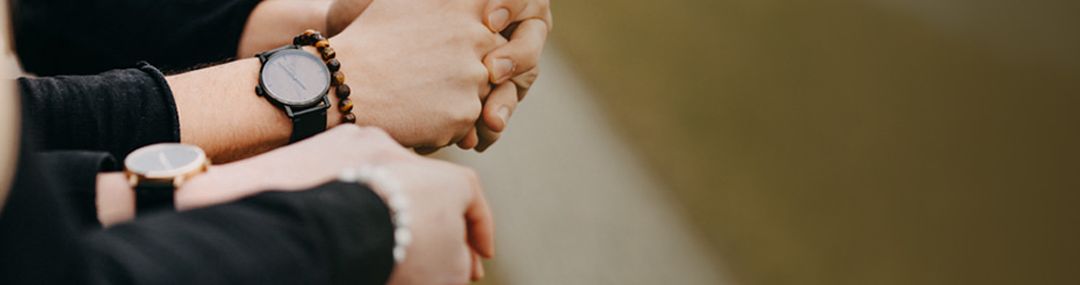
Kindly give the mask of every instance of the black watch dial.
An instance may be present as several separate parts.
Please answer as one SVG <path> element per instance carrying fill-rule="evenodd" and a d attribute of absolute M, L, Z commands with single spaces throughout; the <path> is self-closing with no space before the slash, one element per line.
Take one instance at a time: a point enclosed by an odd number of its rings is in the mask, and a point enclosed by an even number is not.
<path fill-rule="evenodd" d="M 283 104 L 293 106 L 307 106 L 315 104 L 322 100 L 322 96 L 326 94 L 330 85 L 330 72 L 320 58 L 301 50 L 295 49 L 288 49 L 274 53 L 263 65 L 260 80 L 264 93 Z"/>
<path fill-rule="evenodd" d="M 140 175 L 152 179 L 177 177 L 197 170 L 205 165 L 206 157 L 204 153 L 200 148 L 189 145 L 174 143 L 161 143 L 140 148 L 129 154 L 125 160 L 125 167 L 129 172 Z"/>

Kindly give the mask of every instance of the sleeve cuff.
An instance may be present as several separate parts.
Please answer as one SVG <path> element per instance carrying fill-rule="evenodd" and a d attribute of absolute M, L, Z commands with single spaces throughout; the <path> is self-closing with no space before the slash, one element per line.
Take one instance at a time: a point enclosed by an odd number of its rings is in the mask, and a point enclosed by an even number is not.
<path fill-rule="evenodd" d="M 135 65 L 138 69 L 148 74 L 154 81 L 160 91 L 158 94 L 162 96 L 163 101 L 166 106 L 162 109 L 167 112 L 166 116 L 171 118 L 170 130 L 172 131 L 172 136 L 176 141 L 180 141 L 180 128 L 178 112 L 174 96 L 164 74 L 157 68 L 145 61 L 140 61 Z"/>
<path fill-rule="evenodd" d="M 101 172 L 119 170 L 118 165 L 113 157 L 105 152 L 77 151 L 53 151 L 32 154 L 34 160 L 38 161 L 42 169 L 48 169 L 51 173 L 51 183 L 61 184 L 55 189 L 63 189 L 62 196 L 74 215 L 80 230 L 97 229 L 102 227 L 97 217 L 96 194 L 97 174 Z"/>

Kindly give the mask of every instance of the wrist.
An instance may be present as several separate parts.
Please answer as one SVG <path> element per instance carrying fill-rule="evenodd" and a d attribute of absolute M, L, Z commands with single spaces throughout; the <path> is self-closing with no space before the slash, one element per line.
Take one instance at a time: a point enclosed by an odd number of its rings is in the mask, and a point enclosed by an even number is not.
<path fill-rule="evenodd" d="M 98 174 L 96 183 L 95 200 L 99 222 L 104 226 L 109 226 L 134 219 L 135 213 L 135 194 L 126 177 L 122 172 L 114 172 L 112 173 L 104 173 Z"/>
<path fill-rule="evenodd" d="M 258 169 L 252 166 L 238 166 L 236 162 L 231 164 L 217 165 L 211 167 L 207 172 L 197 176 L 177 188 L 175 198 L 177 210 L 181 211 L 214 205 L 226 203 L 256 194 L 263 189 L 262 184 L 265 180 L 255 179 Z"/>
<path fill-rule="evenodd" d="M 327 109 L 326 131 L 327 130 L 342 124 L 342 118 L 344 114 L 338 107 L 341 100 L 334 94 L 337 87 L 331 86 L 328 90 L 327 96 L 331 103 L 331 107 Z M 315 47 L 309 46 L 302 46 L 301 48 L 306 52 L 320 58 L 321 54 Z M 342 62 L 343 66 L 345 61 L 340 58 L 337 59 Z M 355 110 L 351 111 L 355 114 Z"/>

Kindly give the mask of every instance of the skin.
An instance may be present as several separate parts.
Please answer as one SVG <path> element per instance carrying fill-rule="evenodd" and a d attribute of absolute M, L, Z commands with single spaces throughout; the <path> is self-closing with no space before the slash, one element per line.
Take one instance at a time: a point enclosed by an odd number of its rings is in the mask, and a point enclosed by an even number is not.
<path fill-rule="evenodd" d="M 0 56 L 0 210 L 2 210 L 7 198 L 17 159 L 17 150 L 19 141 L 18 124 L 19 113 L 18 96 L 15 96 L 15 79 L 19 69 L 9 42 L 10 37 L 4 36 L 0 38 L 0 50 L 4 50 Z M 9 32 L 8 21 L 0 21 L 0 30 Z M 0 3 L 0 14 L 7 14 L 7 2 Z"/>
<path fill-rule="evenodd" d="M 538 61 L 548 34 L 553 26 L 549 0 L 492 0 L 485 8 L 485 23 L 492 32 L 500 33 L 508 40 L 500 39 L 498 48 L 485 56 L 484 62 L 489 71 L 490 81 L 494 87 L 492 92 L 485 97 L 482 115 L 473 129 L 469 130 L 466 136 L 456 143 L 462 149 L 475 149 L 479 152 L 483 152 L 495 142 L 508 125 L 509 119 L 517 105 L 525 96 L 539 75 Z M 365 10 L 372 0 L 345 0 L 333 2 L 327 14 L 326 28 L 332 35 L 340 31 Z M 417 150 L 422 153 L 434 152 L 439 148 L 421 147 Z"/>
<path fill-rule="evenodd" d="M 472 170 L 445 162 L 422 157 L 400 146 L 386 133 L 378 129 L 345 125 L 327 131 L 310 139 L 257 156 L 229 164 L 213 166 L 208 172 L 193 179 L 177 190 L 176 204 L 180 210 L 184 210 L 228 202 L 260 193 L 268 189 L 279 191 L 301 191 L 337 178 L 345 168 L 358 168 L 380 169 L 390 175 L 368 182 L 380 196 L 386 197 L 386 185 L 395 184 L 409 201 L 408 213 L 412 219 L 410 228 L 414 238 L 407 251 L 405 262 L 396 267 L 391 278 L 391 284 L 460 284 L 468 280 L 478 280 L 484 275 L 479 259 L 494 256 L 493 221 L 478 178 Z M 99 190 L 124 188 L 127 183 L 122 173 L 99 174 L 98 180 Z M 109 225 L 129 220 L 133 217 L 134 210 L 127 207 L 125 212 L 99 213 L 102 222 Z M 132 191 L 126 190 L 98 194 L 112 196 L 113 202 L 123 200 L 133 204 Z"/>
<path fill-rule="evenodd" d="M 17 149 L 19 138 L 17 121 L 19 112 L 17 99 L 18 97 L 13 95 L 15 89 L 14 80 L 6 79 L 0 79 L 0 91 L 6 94 L 0 95 L 0 210 L 2 210 L 7 198 L 17 159 Z"/>
<path fill-rule="evenodd" d="M 433 87 L 446 85 L 430 85 L 418 92 L 401 88 L 421 85 L 423 79 L 432 80 L 454 74 L 459 77 L 476 75 L 475 63 L 451 63 L 448 58 L 439 58 L 423 67 L 426 73 L 409 74 L 388 72 L 382 67 L 400 64 L 399 60 L 376 62 L 350 59 L 339 37 L 331 38 L 331 45 L 337 50 L 353 93 L 359 125 L 377 126 L 385 129 L 403 145 L 428 153 L 454 143 L 464 149 L 487 150 L 506 128 L 513 111 L 536 79 L 540 69 L 536 66 L 551 25 L 549 3 L 545 0 L 494 0 L 490 1 L 466 1 L 472 8 L 470 17 L 482 22 L 493 36 L 485 37 L 479 61 L 485 69 L 489 85 L 477 81 L 479 88 L 474 104 L 461 102 L 461 88 L 442 91 Z M 212 68 L 170 77 L 181 120 L 181 136 L 184 142 L 199 145 L 217 162 L 231 161 L 270 150 L 286 144 L 291 125 L 282 112 L 262 99 L 235 95 L 254 93 L 249 89 L 258 82 L 250 70 L 258 70 L 258 64 L 239 64 L 258 52 L 275 48 L 290 42 L 292 36 L 310 28 L 326 30 L 336 35 L 357 21 L 373 5 L 371 0 L 308 1 L 304 0 L 274 0 L 261 3 L 253 12 L 240 42 L 237 65 L 226 68 Z M 411 19 L 407 26 L 415 27 L 419 24 L 441 25 L 433 20 L 446 18 L 438 12 L 396 11 L 389 16 L 399 21 Z M 395 48 L 417 45 L 410 40 L 431 34 L 432 29 L 419 29 L 415 32 L 389 39 Z M 405 101 L 381 88 L 388 79 L 404 82 L 406 77 L 416 81 L 399 85 L 398 92 L 407 94 Z M 367 57 L 385 50 L 365 51 L 353 46 L 352 53 Z M 335 126 L 340 117 L 331 109 L 327 126 Z M 476 29 L 456 29 L 449 32 L 467 36 Z M 421 1 L 413 6 L 439 6 L 438 1 Z M 379 54 L 392 59 L 402 58 L 403 52 Z M 370 70 L 380 70 L 380 76 L 373 79 Z M 433 50 L 446 50 L 442 45 L 430 45 Z M 382 3 L 378 6 L 400 6 L 400 3 Z M 510 39 L 494 36 L 498 32 Z M 438 126 L 426 123 L 437 120 Z M 424 111 L 416 106 L 431 107 Z M 444 53 L 428 57 L 448 56 Z"/>
<path fill-rule="evenodd" d="M 325 162 L 346 162 L 386 169 L 412 200 L 418 220 L 406 262 L 395 269 L 391 284 L 461 284 L 468 276 L 475 280 L 484 274 L 479 258 L 489 258 L 494 254 L 490 213 L 482 197 L 475 172 L 446 163 L 422 158 L 403 150 L 399 143 L 425 151 L 454 143 L 465 148 L 490 145 L 505 128 L 511 113 L 537 76 L 535 63 L 551 25 L 547 1 L 523 0 L 448 3 L 395 1 L 374 3 L 367 1 L 336 1 L 329 5 L 351 4 L 353 8 L 329 9 L 357 19 L 342 29 L 330 15 L 325 1 L 304 1 L 277 0 L 264 2 L 252 13 L 238 55 L 274 48 L 306 28 L 341 29 L 341 35 L 331 39 L 353 88 L 359 124 L 385 127 L 389 133 L 350 126 L 339 127 L 304 142 L 255 157 L 216 167 L 177 189 L 177 204 L 182 210 L 227 202 L 258 193 L 262 189 L 302 190 L 329 180 L 347 166 Z M 286 143 L 292 125 L 281 112 L 253 94 L 259 67 L 256 60 L 247 59 L 166 78 L 176 97 L 184 142 L 202 146 L 215 161 L 232 161 L 280 147 Z M 102 222 L 109 225 L 133 218 L 133 192 L 121 173 L 99 174 L 97 200 Z M 327 126 L 336 126 L 341 115 L 331 108 Z M 380 187 L 389 181 L 370 181 L 376 191 L 383 195 Z M 426 15 L 407 19 L 401 15 Z M 364 71 L 379 70 L 378 75 Z"/>
<path fill-rule="evenodd" d="M 354 126 L 342 126 L 311 139 L 258 156 L 215 167 L 211 171 L 188 182 L 177 191 L 177 206 L 182 210 L 222 203 L 252 195 L 263 189 L 305 189 L 329 180 L 349 164 L 375 165 L 390 170 L 413 196 L 424 197 L 413 201 L 424 222 L 415 228 L 417 238 L 431 241 L 416 243 L 409 248 L 411 258 L 394 272 L 393 284 L 458 284 L 469 278 L 477 279 L 484 275 L 479 258 L 489 258 L 493 253 L 490 213 L 483 199 L 474 173 L 449 164 L 420 158 L 403 150 L 399 144 L 430 146 L 448 145 L 464 136 L 481 114 L 483 98 L 490 93 L 489 74 L 481 59 L 505 41 L 484 24 L 479 14 L 485 3 L 473 2 L 436 3 L 422 2 L 379 2 L 367 7 L 364 14 L 331 40 L 346 73 L 361 75 L 349 78 L 357 105 L 371 107 L 355 113 L 362 123 L 387 127 L 390 135 L 349 136 Z M 291 124 L 281 112 L 252 93 L 260 64 L 252 58 L 168 77 L 178 106 L 184 142 L 202 146 L 210 156 L 234 161 L 250 152 L 258 153 L 285 145 Z M 121 173 L 100 174 L 98 181 L 99 219 L 107 225 L 131 220 L 134 211 L 132 191 Z M 420 21 L 399 17 L 409 13 L 435 15 Z M 330 110 L 328 126 L 337 125 L 340 114 Z M 458 222 L 446 212 L 462 212 L 463 222 Z M 365 69 L 378 69 L 380 74 L 364 73 Z M 448 192 L 447 186 L 465 190 Z M 216 105 L 214 111 L 201 106 Z M 381 182 L 373 180 L 377 192 Z M 391 59 L 412 58 L 408 62 Z"/>

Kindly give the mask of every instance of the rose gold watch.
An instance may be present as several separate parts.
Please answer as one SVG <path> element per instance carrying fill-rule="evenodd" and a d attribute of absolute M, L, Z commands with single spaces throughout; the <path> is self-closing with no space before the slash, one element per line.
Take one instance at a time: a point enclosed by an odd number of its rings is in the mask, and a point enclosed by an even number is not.
<path fill-rule="evenodd" d="M 169 211 L 175 211 L 174 195 L 176 190 L 186 181 L 197 175 L 204 173 L 208 170 L 210 163 L 203 150 L 197 146 L 175 143 L 161 143 L 140 148 L 129 154 L 124 161 L 125 167 L 125 173 L 131 186 L 135 189 L 137 217 L 151 212 L 164 210 Z"/>

